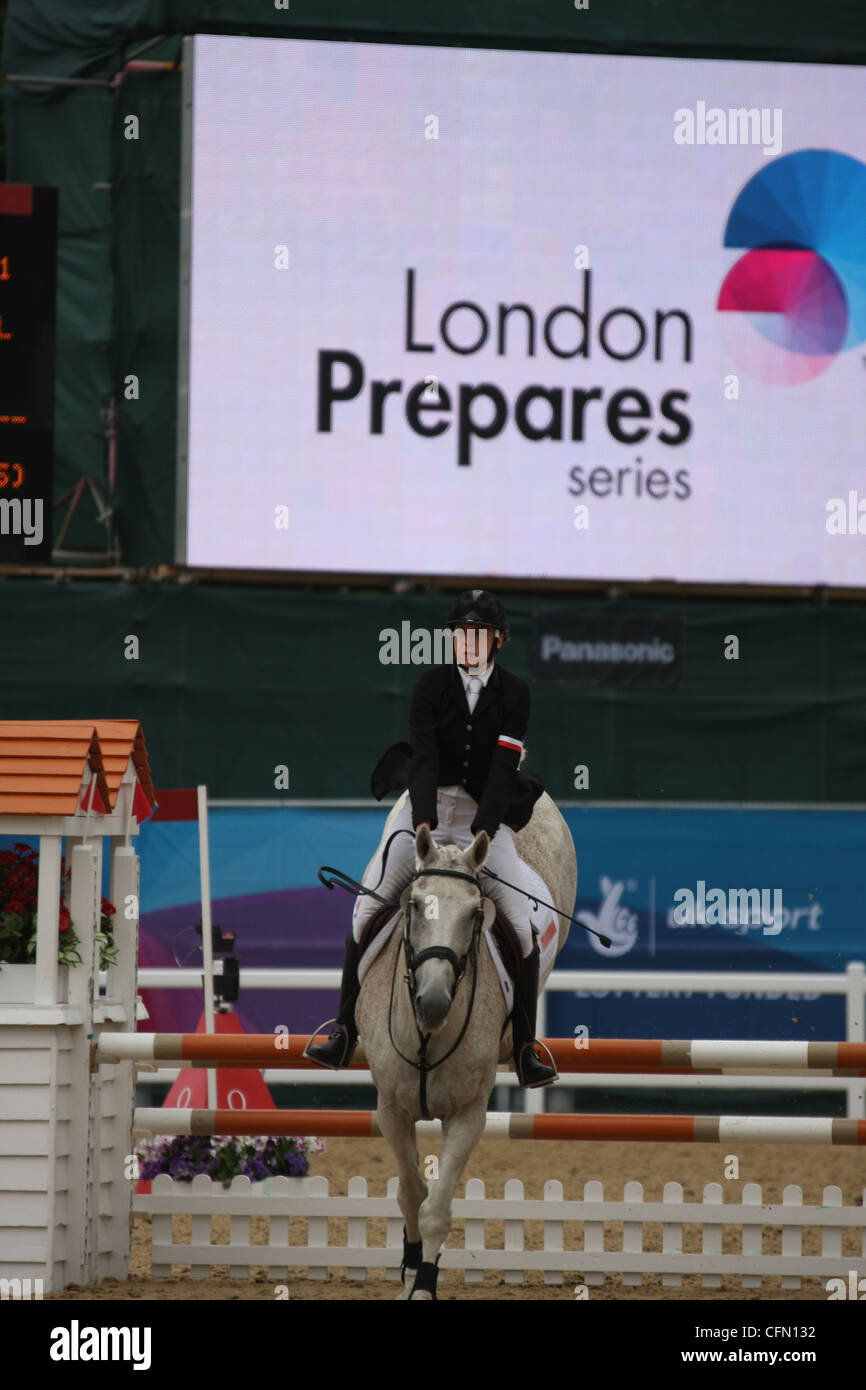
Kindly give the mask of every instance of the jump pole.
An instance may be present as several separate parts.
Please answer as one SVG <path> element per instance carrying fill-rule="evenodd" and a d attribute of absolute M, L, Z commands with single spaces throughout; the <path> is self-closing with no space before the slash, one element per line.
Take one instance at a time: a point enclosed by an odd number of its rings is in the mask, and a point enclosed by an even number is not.
<path fill-rule="evenodd" d="M 726 1040 L 640 1040 L 596 1039 L 576 1048 L 574 1039 L 543 1039 L 560 1072 L 598 1071 L 682 1074 L 714 1072 L 730 1068 L 759 1070 L 828 1070 L 836 1074 L 866 1074 L 866 1043 Z M 301 1055 L 308 1040 L 305 1035 L 274 1034 L 244 1035 L 124 1033 L 102 1032 L 95 1045 L 95 1061 L 129 1060 L 174 1062 L 190 1065 L 309 1070 L 319 1069 Z M 360 1044 L 349 1067 L 354 1070 L 368 1067 Z"/>
<path fill-rule="evenodd" d="M 498 1113 L 488 1111 L 483 1138 L 620 1142 L 753 1143 L 866 1146 L 866 1120 L 811 1118 L 728 1116 L 688 1116 Z M 321 1137 L 382 1138 L 374 1111 L 177 1109 L 145 1108 L 135 1110 L 135 1132 L 160 1135 L 265 1135 L 285 1137 Z M 442 1138 L 439 1121 L 416 1123 L 416 1137 L 426 1139 Z"/>

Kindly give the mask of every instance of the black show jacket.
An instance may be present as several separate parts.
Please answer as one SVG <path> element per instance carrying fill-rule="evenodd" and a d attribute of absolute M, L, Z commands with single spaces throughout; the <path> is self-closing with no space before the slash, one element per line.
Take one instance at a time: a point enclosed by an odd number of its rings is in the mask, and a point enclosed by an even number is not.
<path fill-rule="evenodd" d="M 479 804 L 471 829 L 474 835 L 483 828 L 492 838 L 502 822 L 517 830 L 529 822 L 534 804 L 543 791 L 541 779 L 517 770 L 526 734 L 530 709 L 530 692 L 528 684 L 496 663 L 471 714 L 457 663 L 436 666 L 421 674 L 413 693 L 410 712 L 411 757 L 407 777 L 413 815 L 413 827 L 424 821 L 437 826 L 437 786 L 462 785 Z"/>

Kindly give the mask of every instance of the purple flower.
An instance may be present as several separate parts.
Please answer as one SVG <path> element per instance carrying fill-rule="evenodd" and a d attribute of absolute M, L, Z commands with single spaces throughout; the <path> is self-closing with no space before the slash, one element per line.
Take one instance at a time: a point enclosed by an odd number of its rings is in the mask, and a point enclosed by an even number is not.
<path fill-rule="evenodd" d="M 157 1140 L 140 1142 L 138 1149 L 141 1176 L 148 1180 L 162 1173 L 168 1173 L 177 1180 L 189 1180 L 199 1172 L 228 1187 L 234 1174 L 241 1173 L 255 1183 L 277 1173 L 300 1176 L 309 1172 L 308 1154 L 323 1152 L 325 1146 L 317 1141 L 266 1136 L 212 1138 L 207 1136 L 165 1136 Z"/>
<path fill-rule="evenodd" d="M 171 1176 L 177 1180 L 183 1180 L 190 1179 L 196 1175 L 197 1166 L 189 1157 L 179 1157 L 172 1160 L 169 1165 L 169 1172 Z"/>

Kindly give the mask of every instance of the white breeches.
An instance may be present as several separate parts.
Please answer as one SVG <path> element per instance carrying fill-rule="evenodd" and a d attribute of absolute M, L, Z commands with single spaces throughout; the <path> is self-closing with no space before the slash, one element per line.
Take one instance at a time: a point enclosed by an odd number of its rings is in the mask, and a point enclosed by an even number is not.
<path fill-rule="evenodd" d="M 513 926 L 518 936 L 523 956 L 529 956 L 533 945 L 528 899 L 522 894 L 483 874 L 483 868 L 488 867 L 510 883 L 523 884 L 521 865 L 510 828 L 502 823 L 492 839 L 480 876 L 485 895 L 491 898 Z M 382 848 L 389 837 L 385 836 L 363 884 L 387 899 L 396 900 L 408 885 L 416 868 L 411 798 L 407 795 L 403 806 L 391 824 L 388 835 L 406 828 L 411 834 L 397 834 L 389 848 L 384 878 L 377 884 L 382 870 Z M 464 849 L 469 848 L 474 840 L 470 827 L 478 808 L 477 802 L 461 787 L 439 787 L 437 795 L 437 828 L 430 832 L 435 845 L 455 844 Z M 364 929 L 381 904 L 368 895 L 358 895 L 355 902 L 352 931 L 355 942 L 360 941 Z"/>

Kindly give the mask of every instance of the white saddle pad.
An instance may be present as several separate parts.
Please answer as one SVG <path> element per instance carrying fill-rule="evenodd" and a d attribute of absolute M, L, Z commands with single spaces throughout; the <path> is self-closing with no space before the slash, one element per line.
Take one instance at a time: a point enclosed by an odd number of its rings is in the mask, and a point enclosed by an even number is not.
<path fill-rule="evenodd" d="M 523 887 L 527 893 L 535 894 L 540 901 L 527 903 L 530 919 L 538 933 L 540 957 L 539 970 L 541 976 L 555 957 L 558 944 L 558 934 L 556 914 L 542 904 L 550 902 L 551 894 L 542 877 L 524 861 L 520 860 Z M 395 911 L 362 957 L 358 972 L 359 982 L 362 983 L 368 969 L 389 941 L 399 916 L 399 909 Z M 487 929 L 483 933 L 501 984 L 504 999 L 510 1013 L 513 1002 L 513 987 L 494 940 Z"/>

